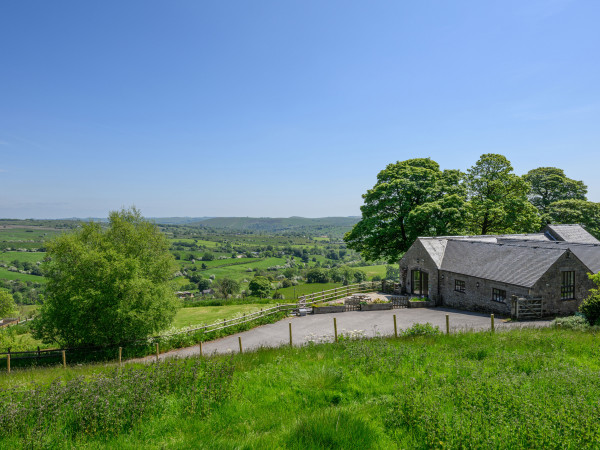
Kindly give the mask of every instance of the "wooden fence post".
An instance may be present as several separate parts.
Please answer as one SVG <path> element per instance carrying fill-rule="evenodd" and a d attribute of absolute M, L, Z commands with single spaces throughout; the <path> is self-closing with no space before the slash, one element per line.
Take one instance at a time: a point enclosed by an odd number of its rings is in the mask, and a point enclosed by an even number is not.
<path fill-rule="evenodd" d="M 203 344 L 201 340 L 199 343 L 199 355 L 202 356 L 203 356 Z"/>
<path fill-rule="evenodd" d="M 66 354 L 65 350 L 62 350 L 62 354 L 63 368 L 67 369 L 66 368 Z"/>
<path fill-rule="evenodd" d="M 446 314 L 446 334 L 449 335 L 450 333 L 449 316 L 449 314 Z"/>
<path fill-rule="evenodd" d="M 243 353 L 242 340 L 241 336 L 238 337 L 239 345 L 239 349 L 240 353 Z"/>
<path fill-rule="evenodd" d="M 394 334 L 396 338 L 398 337 L 397 326 L 397 319 L 395 314 L 393 315 L 394 327 Z"/>
<path fill-rule="evenodd" d="M 11 371 L 11 356 L 9 352 L 7 355 L 7 371 L 9 375 Z"/>
<path fill-rule="evenodd" d="M 119 366 L 122 366 L 122 347 L 119 347 L 118 355 L 119 359 Z"/>
<path fill-rule="evenodd" d="M 293 346 L 292 333 L 292 324 L 293 323 L 289 322 L 289 343 L 291 348 Z"/>
<path fill-rule="evenodd" d="M 159 343 L 155 343 L 156 360 L 157 364 L 159 361 Z"/>
<path fill-rule="evenodd" d="M 334 326 L 334 333 L 335 341 L 337 344 L 338 340 L 337 325 L 337 323 L 336 318 L 334 316 L 333 320 Z"/>
<path fill-rule="evenodd" d="M 495 332 L 494 319 L 494 314 L 491 314 L 491 332 L 493 333 Z"/>

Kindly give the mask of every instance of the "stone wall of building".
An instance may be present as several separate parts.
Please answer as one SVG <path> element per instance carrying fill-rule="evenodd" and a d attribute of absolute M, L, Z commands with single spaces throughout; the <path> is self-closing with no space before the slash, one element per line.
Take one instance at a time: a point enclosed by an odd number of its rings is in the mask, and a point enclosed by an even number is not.
<path fill-rule="evenodd" d="M 457 274 L 446 271 L 440 271 L 439 291 L 442 305 L 453 308 L 462 309 L 473 311 L 484 312 L 510 316 L 511 296 L 514 295 L 521 296 L 528 295 L 529 291 L 527 288 L 464 275 Z M 506 291 L 506 299 L 502 302 L 492 300 L 492 291 L 494 288 Z M 465 281 L 465 292 L 460 292 L 455 289 L 456 285 L 456 280 Z"/>
<path fill-rule="evenodd" d="M 545 313 L 549 315 L 565 315 L 574 313 L 577 310 L 583 299 L 589 295 L 589 290 L 594 287 L 594 283 L 587 276 L 588 271 L 586 267 L 576 256 L 569 252 L 567 252 L 558 259 L 550 268 L 538 281 L 534 286 L 532 290 L 532 296 L 543 298 Z M 561 300 L 561 271 L 571 271 L 575 272 L 575 299 Z"/>
<path fill-rule="evenodd" d="M 429 278 L 428 284 L 429 298 L 440 305 L 440 300 L 438 290 L 438 269 L 428 253 L 421 243 L 417 240 L 404 255 L 399 262 L 399 266 L 401 274 L 403 290 L 405 289 L 407 294 L 412 294 L 411 277 L 411 270 L 420 270 L 427 273 Z"/>

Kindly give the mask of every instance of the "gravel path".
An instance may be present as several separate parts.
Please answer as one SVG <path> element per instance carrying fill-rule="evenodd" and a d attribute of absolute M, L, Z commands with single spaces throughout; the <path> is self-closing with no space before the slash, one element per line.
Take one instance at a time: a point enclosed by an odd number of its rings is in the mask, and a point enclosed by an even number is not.
<path fill-rule="evenodd" d="M 289 344 L 289 324 L 292 324 L 293 344 L 299 346 L 310 342 L 321 342 L 333 340 L 333 318 L 336 317 L 338 333 L 358 333 L 367 337 L 394 335 L 393 315 L 396 315 L 398 329 L 406 329 L 416 323 L 430 323 L 445 331 L 447 314 L 449 315 L 451 332 L 470 330 L 490 330 L 490 315 L 443 308 L 403 308 L 384 311 L 356 311 L 332 314 L 311 315 L 287 318 L 275 323 L 261 326 L 247 331 L 212 341 L 203 343 L 203 354 L 221 354 L 240 351 L 238 337 L 241 337 L 244 351 L 265 347 L 276 347 Z M 496 330 L 515 328 L 548 326 L 551 320 L 542 320 L 522 322 L 511 322 L 496 316 L 495 321 Z M 184 357 L 199 354 L 199 347 L 195 346 L 170 351 L 160 355 L 161 359 L 172 357 Z M 137 361 L 152 361 L 156 357 L 150 356 Z"/>

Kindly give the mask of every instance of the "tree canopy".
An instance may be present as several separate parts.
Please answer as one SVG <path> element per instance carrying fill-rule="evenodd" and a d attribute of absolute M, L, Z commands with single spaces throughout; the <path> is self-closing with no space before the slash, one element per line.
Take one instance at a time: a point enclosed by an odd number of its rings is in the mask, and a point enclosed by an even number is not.
<path fill-rule="evenodd" d="M 85 224 L 76 232 L 59 236 L 48 244 L 48 260 L 45 264 L 47 283 L 47 298 L 34 325 L 36 337 L 48 342 L 71 346 L 87 344 L 94 345 L 114 344 L 147 337 L 164 329 L 172 322 L 178 305 L 170 283 L 175 270 L 173 257 L 169 251 L 169 243 L 157 227 L 144 219 L 138 210 L 134 208 L 110 212 L 107 228 L 95 222 Z"/>
<path fill-rule="evenodd" d="M 16 306 L 12 294 L 8 290 L 0 288 L 0 319 L 3 318 L 8 317 L 16 311 Z"/>
<path fill-rule="evenodd" d="M 581 181 L 574 180 L 567 177 L 562 169 L 551 167 L 540 167 L 530 171 L 522 177 L 526 181 L 532 186 L 528 196 L 531 203 L 537 208 L 544 218 L 546 218 L 551 204 L 558 201 L 567 200 L 586 200 L 587 186 Z"/>
<path fill-rule="evenodd" d="M 484 154 L 467 172 L 466 180 L 470 210 L 470 222 L 469 231 L 475 234 L 534 232 L 538 231 L 540 227 L 540 219 L 536 209 L 528 200 L 527 196 L 530 190 L 530 185 L 520 177 L 514 174 L 511 164 L 504 156 L 497 154 Z"/>
<path fill-rule="evenodd" d="M 241 284 L 235 280 L 226 277 L 216 281 L 213 285 L 215 292 L 221 297 L 226 299 L 234 295 L 239 293 L 241 289 Z"/>
<path fill-rule="evenodd" d="M 574 200 L 562 200 L 554 202 L 548 207 L 548 216 L 552 223 L 563 224 L 577 223 L 583 225 L 587 231 L 598 239 L 600 239 L 600 203 L 596 203 L 588 201 Z"/>
<path fill-rule="evenodd" d="M 456 170 L 441 171 L 438 163 L 428 158 L 420 158 L 390 164 L 378 174 L 375 186 L 363 195 L 364 204 L 361 208 L 362 218 L 344 238 L 349 248 L 361 252 L 366 259 L 371 260 L 384 259 L 390 262 L 396 262 L 402 253 L 407 250 L 416 238 L 421 235 L 453 234 L 462 230 L 467 210 L 461 172 Z"/>
<path fill-rule="evenodd" d="M 261 298 L 266 298 L 270 294 L 271 288 L 271 284 L 269 280 L 265 277 L 261 276 L 255 276 L 249 284 L 249 288 L 252 295 L 257 296 Z"/>

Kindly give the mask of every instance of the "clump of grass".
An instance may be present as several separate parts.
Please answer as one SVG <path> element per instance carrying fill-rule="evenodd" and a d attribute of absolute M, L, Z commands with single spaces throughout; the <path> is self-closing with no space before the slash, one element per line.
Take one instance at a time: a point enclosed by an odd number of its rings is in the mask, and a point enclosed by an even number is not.
<path fill-rule="evenodd" d="M 144 417 L 159 415 L 169 397 L 175 399 L 179 413 L 207 415 L 214 406 L 219 404 L 229 397 L 233 370 L 230 360 L 213 360 L 195 359 L 188 361 L 171 361 L 139 367 L 128 367 L 94 375 L 88 378 L 80 377 L 68 380 L 57 379 L 46 385 L 35 385 L 26 390 L 16 388 L 0 390 L 0 438 L 17 438 L 26 446 L 54 446 L 64 438 L 73 439 L 83 436 L 117 435 L 130 430 L 138 425 Z"/>
<path fill-rule="evenodd" d="M 552 321 L 551 326 L 556 328 L 560 327 L 566 329 L 576 330 L 581 331 L 587 331 L 590 329 L 590 325 L 587 319 L 582 315 L 572 315 L 574 316 L 561 317 L 557 318 Z"/>
<path fill-rule="evenodd" d="M 268 349 L 202 360 L 178 361 L 160 371 L 161 364 L 130 373 L 132 378 L 139 378 L 139 388 L 123 389 L 129 382 L 114 379 L 115 369 L 100 368 L 105 377 L 93 374 L 70 385 L 67 379 L 41 388 L 49 390 L 45 396 L 22 384 L 1 392 L 0 446 L 53 446 L 60 442 L 65 447 L 162 448 L 166 447 L 199 448 L 587 448 L 600 447 L 600 428 L 596 425 L 600 412 L 600 364 L 595 333 L 550 329 L 524 329 L 492 334 L 467 332 L 458 334 L 416 333 L 399 338 L 342 339 L 336 344 L 314 344 L 303 347 Z M 98 411 L 85 418 L 76 405 L 79 400 Z M 10 409 L 29 405 L 21 415 Z M 73 392 L 72 398 L 62 391 L 68 384 Z M 42 430 L 28 437 L 27 429 Z M 133 408 L 118 401 L 126 397 Z M 198 376 L 187 372 L 197 367 Z M 35 404 L 45 413 L 36 413 Z M 421 325 L 430 331 L 436 327 Z M 89 394 L 82 389 L 93 387 Z"/>
<path fill-rule="evenodd" d="M 286 440 L 286 447 L 292 449 L 365 449 L 380 448 L 380 442 L 384 437 L 380 431 L 373 427 L 371 423 L 365 418 L 342 409 L 330 408 L 332 409 L 319 410 L 310 414 L 303 415 L 298 418 Z"/>
<path fill-rule="evenodd" d="M 402 335 L 407 337 L 410 336 L 433 336 L 441 334 L 441 332 L 438 326 L 434 326 L 428 322 L 424 324 L 416 323 L 402 332 Z"/>

